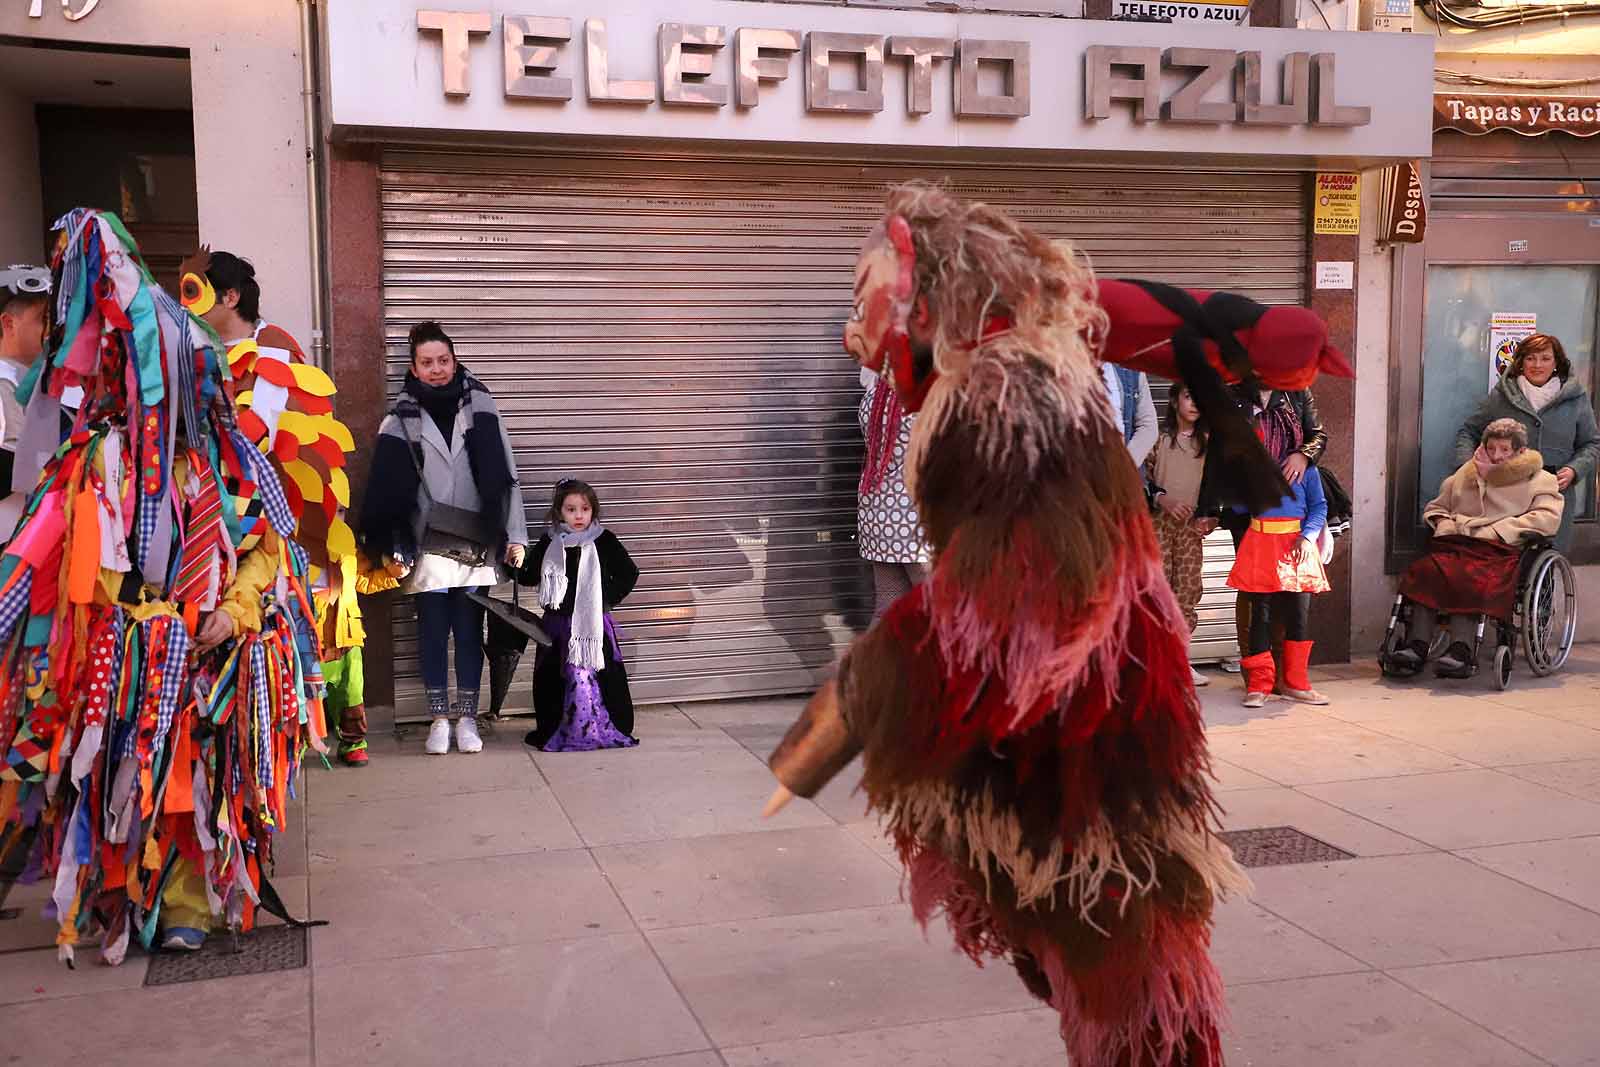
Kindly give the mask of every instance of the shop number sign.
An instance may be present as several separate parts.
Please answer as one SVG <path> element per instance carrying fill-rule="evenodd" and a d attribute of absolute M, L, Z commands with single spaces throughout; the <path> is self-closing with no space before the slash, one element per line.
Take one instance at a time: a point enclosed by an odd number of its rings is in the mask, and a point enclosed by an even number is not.
<path fill-rule="evenodd" d="M 1360 235 L 1360 174 L 1351 172 L 1326 173 L 1320 171 L 1316 176 L 1314 216 L 1314 233 L 1329 235 Z"/>
<path fill-rule="evenodd" d="M 74 0 L 60 0 L 60 6 L 66 19 L 70 21 L 77 21 L 88 16 L 98 7 L 100 0 L 81 0 L 81 6 L 74 9 Z M 30 0 L 28 15 L 33 18 L 42 18 L 45 0 Z"/>

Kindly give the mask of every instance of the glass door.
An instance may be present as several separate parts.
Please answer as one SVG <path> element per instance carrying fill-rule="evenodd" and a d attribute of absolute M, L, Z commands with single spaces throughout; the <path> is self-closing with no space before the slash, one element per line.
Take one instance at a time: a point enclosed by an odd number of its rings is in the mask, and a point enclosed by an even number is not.
<path fill-rule="evenodd" d="M 1600 265 L 1460 265 L 1434 264 L 1427 267 L 1423 346 L 1420 478 L 1415 506 L 1419 520 L 1422 506 L 1435 495 L 1441 482 L 1457 468 L 1456 436 L 1468 416 L 1477 408 L 1491 388 L 1493 351 L 1528 326 L 1559 338 L 1573 366 L 1573 373 L 1594 394 L 1597 299 L 1600 295 Z M 1583 486 L 1578 496 L 1579 518 L 1593 517 L 1593 485 Z"/>

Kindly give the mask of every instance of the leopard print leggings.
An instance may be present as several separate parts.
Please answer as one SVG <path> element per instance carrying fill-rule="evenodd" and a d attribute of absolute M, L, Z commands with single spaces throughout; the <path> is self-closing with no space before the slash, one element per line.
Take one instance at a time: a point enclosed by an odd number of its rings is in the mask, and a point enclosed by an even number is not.
<path fill-rule="evenodd" d="M 1197 607 L 1203 595 L 1203 567 L 1204 557 L 1203 538 L 1192 524 L 1180 522 L 1158 509 L 1153 518 L 1163 558 L 1163 566 L 1167 580 L 1176 596 L 1191 634 L 1198 625 Z"/>

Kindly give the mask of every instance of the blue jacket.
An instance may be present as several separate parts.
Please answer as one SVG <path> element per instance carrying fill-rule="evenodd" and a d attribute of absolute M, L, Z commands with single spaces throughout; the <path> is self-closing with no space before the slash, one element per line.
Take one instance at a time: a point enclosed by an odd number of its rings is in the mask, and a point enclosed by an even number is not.
<path fill-rule="evenodd" d="M 1119 365 L 1113 368 L 1121 386 L 1122 401 L 1121 410 L 1125 442 L 1131 442 L 1134 437 L 1141 383 L 1144 376 L 1139 372 Z"/>
<path fill-rule="evenodd" d="M 1278 504 L 1255 517 L 1261 519 L 1284 518 L 1296 518 L 1301 520 L 1301 536 L 1314 541 L 1327 524 L 1327 505 L 1318 468 L 1310 465 L 1299 485 L 1291 486 L 1290 494 L 1282 498 Z"/>

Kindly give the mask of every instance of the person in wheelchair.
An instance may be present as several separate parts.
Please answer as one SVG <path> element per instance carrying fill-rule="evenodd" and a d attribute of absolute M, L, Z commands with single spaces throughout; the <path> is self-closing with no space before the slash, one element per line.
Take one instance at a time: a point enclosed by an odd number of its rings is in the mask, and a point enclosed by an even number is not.
<path fill-rule="evenodd" d="M 1443 631 L 1449 626 L 1448 610 L 1465 611 L 1469 606 L 1498 619 L 1509 619 L 1515 601 L 1519 560 L 1526 544 L 1554 537 L 1561 525 L 1564 500 L 1556 475 L 1544 470 L 1540 452 L 1528 447 L 1527 431 L 1516 419 L 1500 418 L 1486 426 L 1475 454 L 1442 483 L 1439 494 L 1424 508 L 1423 517 L 1434 533 L 1426 555 L 1411 566 L 1401 581 L 1401 594 L 1438 612 L 1436 625 Z M 1472 673 L 1475 658 L 1472 646 L 1460 639 L 1452 641 L 1437 663 L 1435 672 L 1442 677 L 1466 677 Z M 1390 663 L 1402 672 L 1416 672 L 1427 659 L 1430 645 L 1426 637 L 1413 630 L 1410 641 L 1393 652 Z"/>

